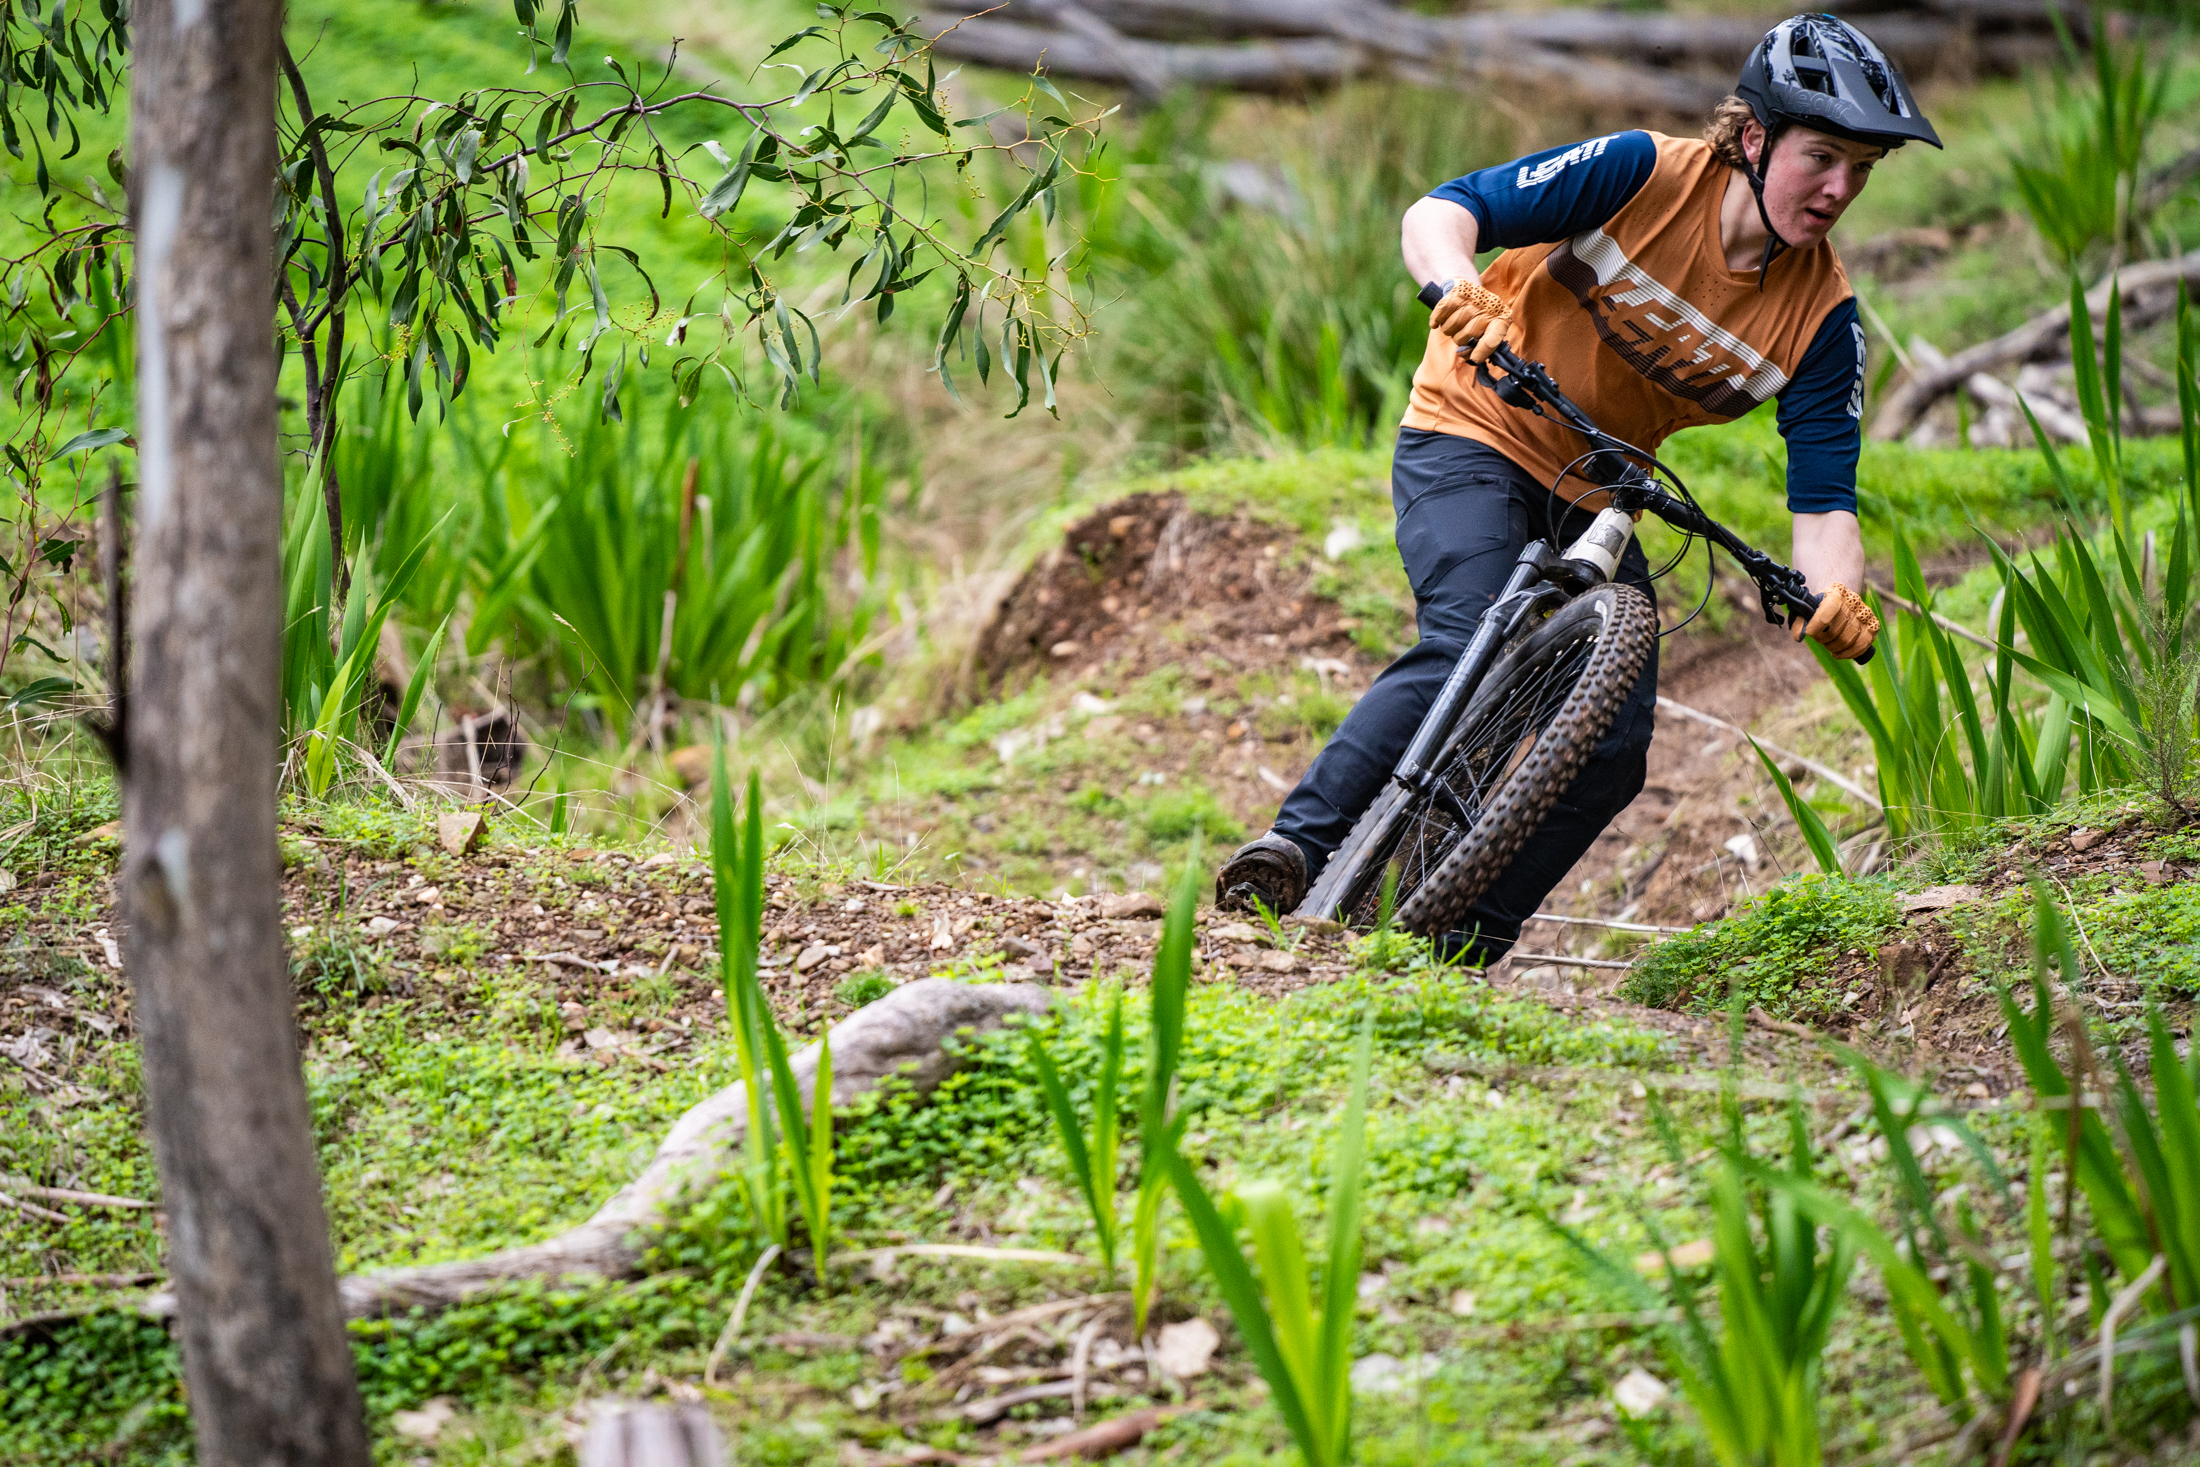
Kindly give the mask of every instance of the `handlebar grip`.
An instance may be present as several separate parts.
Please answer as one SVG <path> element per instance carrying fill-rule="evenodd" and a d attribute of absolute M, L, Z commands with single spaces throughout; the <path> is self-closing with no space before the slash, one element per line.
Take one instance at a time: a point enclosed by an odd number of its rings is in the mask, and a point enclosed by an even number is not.
<path fill-rule="evenodd" d="M 1874 645 L 1866 648 L 1861 654 L 1852 660 L 1859 666 L 1868 665 L 1876 652 L 1876 642 Z M 1822 596 L 1815 595 L 1805 591 L 1803 598 L 1808 604 L 1810 611 L 1814 613 L 1823 600 Z"/>

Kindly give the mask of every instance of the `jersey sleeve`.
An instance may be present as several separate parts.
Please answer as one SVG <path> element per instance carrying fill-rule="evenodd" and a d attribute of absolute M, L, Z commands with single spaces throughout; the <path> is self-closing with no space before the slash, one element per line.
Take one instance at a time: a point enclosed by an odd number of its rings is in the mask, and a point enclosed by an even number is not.
<path fill-rule="evenodd" d="M 1429 195 L 1462 205 L 1475 216 L 1481 248 L 1510 248 L 1557 242 L 1607 224 L 1648 182 L 1657 164 L 1657 145 L 1646 131 L 1627 131 L 1543 152 L 1462 176 L 1436 188 Z"/>
<path fill-rule="evenodd" d="M 1865 383 L 1866 339 L 1853 296 L 1829 312 L 1786 388 L 1778 395 L 1778 426 L 1788 447 L 1788 507 L 1795 514 L 1857 509 L 1856 479 L 1861 447 L 1861 416 Z"/>

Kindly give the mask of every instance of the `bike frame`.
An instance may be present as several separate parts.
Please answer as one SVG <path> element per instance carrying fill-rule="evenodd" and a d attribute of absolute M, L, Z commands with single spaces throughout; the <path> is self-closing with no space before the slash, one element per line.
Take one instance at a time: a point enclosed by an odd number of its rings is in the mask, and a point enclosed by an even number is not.
<path fill-rule="evenodd" d="M 1609 498 L 1585 532 L 1561 552 L 1550 540 L 1532 540 L 1521 552 L 1508 579 L 1422 721 L 1391 779 L 1410 794 L 1435 803 L 1466 829 L 1475 819 L 1437 772 L 1456 724 L 1507 642 L 1527 618 L 1612 580 L 1642 512 L 1654 514 L 1683 532 L 1701 536 L 1733 557 L 1759 588 L 1766 620 L 1777 625 L 1790 616 L 1810 617 L 1821 603 L 1800 573 L 1747 544 L 1688 500 L 1665 491 L 1649 472 L 1652 456 L 1604 431 L 1559 389 L 1541 364 L 1522 359 L 1508 347 L 1499 347 L 1491 359 L 1506 375 L 1493 378 L 1486 366 L 1476 366 L 1477 381 L 1510 405 L 1567 424 L 1590 442 L 1587 465 L 1601 472 L 1588 476 Z M 1362 850 L 1383 850 L 1398 823 L 1411 815 L 1412 802 L 1395 803 Z"/>

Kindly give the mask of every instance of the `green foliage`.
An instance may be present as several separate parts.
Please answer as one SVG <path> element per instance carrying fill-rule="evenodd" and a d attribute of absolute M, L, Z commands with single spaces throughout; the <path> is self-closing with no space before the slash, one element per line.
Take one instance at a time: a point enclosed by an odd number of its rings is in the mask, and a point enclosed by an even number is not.
<path fill-rule="evenodd" d="M 744 829 L 737 835 L 723 743 L 715 751 L 711 851 L 720 939 L 722 983 L 747 1098 L 747 1181 L 752 1212 L 762 1240 L 785 1247 L 787 1230 L 785 1194 L 789 1184 L 800 1199 L 820 1285 L 826 1280 L 831 1224 L 833 1153 L 831 1056 L 829 1039 L 821 1035 L 807 1121 L 781 1036 L 756 972 L 764 901 L 764 843 L 760 778 L 751 771 Z"/>
<path fill-rule="evenodd" d="M 1714 1267 L 1724 1331 L 1715 1351 L 1700 1320 L 1689 1312 L 1689 1346 L 1668 1354 L 1724 1467 L 1817 1467 L 1821 1459 L 1819 1404 L 1825 1343 L 1845 1287 L 1853 1255 L 1841 1238 L 1821 1250 L 1814 1221 L 1780 1193 L 1764 1199 L 1756 1219 L 1764 1241 L 1760 1252 L 1741 1181 L 1731 1163 L 1714 1180 Z M 1798 1127 L 1791 1176 L 1808 1178 L 1808 1143 Z"/>
<path fill-rule="evenodd" d="M 183 1392 L 180 1352 L 160 1322 L 122 1311 L 98 1311 L 54 1331 L 20 1330 L 0 1339 L 0 1457 L 23 1465 L 77 1463 L 126 1451 L 143 1461 L 165 1452 L 188 1453 L 191 1429 Z"/>
<path fill-rule="evenodd" d="M 434 531 L 409 548 L 377 595 L 361 578 L 343 604 L 340 634 L 331 639 L 331 620 L 338 606 L 325 499 L 318 486 L 319 474 L 311 472 L 295 497 L 283 538 L 282 569 L 285 587 L 281 685 L 286 736 L 301 743 L 305 787 L 315 798 L 326 794 L 335 777 L 340 748 L 354 741 L 367 695 L 374 686 L 382 626 L 428 554 Z M 417 688 L 410 699 L 417 706 Z"/>
<path fill-rule="evenodd" d="M 2181 1057 L 2168 1026 L 2156 1010 L 2147 1015 L 2148 1050 L 2154 1093 L 2151 1105 L 2114 1051 L 2113 1076 L 2101 1061 L 2081 1020 L 2060 1018 L 2048 975 L 2058 969 L 2064 984 L 2082 985 L 2085 975 L 2060 913 L 2044 885 L 2036 887 L 2032 1009 L 2027 1013 L 2004 986 L 1999 995 L 2013 1045 L 2042 1108 L 2055 1114 L 2065 1166 L 2090 1207 L 2093 1228 L 2115 1270 L 2129 1283 L 2144 1274 L 2158 1253 L 2168 1260 L 2160 1287 L 2168 1310 L 2200 1305 L 2200 1051 Z M 2109 1092 L 2108 1115 L 2093 1105 L 2072 1105 L 2072 1096 Z M 2069 1058 L 2058 1059 L 2054 1048 L 2063 1047 Z"/>
<path fill-rule="evenodd" d="M 1200 785 L 1166 790 L 1130 804 L 1131 816 L 1147 837 L 1155 843 L 1171 843 L 1187 839 L 1196 834 L 1226 842 L 1239 840 L 1243 834 L 1243 824 L 1235 819 L 1210 790 Z"/>
<path fill-rule="evenodd" d="M 1357 446 L 1394 424 L 1410 374 L 1427 347 L 1427 312 L 1414 301 L 1415 284 L 1395 269 L 1368 269 L 1367 261 L 1394 258 L 1398 216 L 1436 181 L 1506 155 L 1511 136 L 1486 108 L 1460 107 L 1448 93 L 1387 90 L 1347 93 L 1320 111 L 1303 148 L 1248 160 L 1212 142 L 1215 103 L 1191 98 L 1151 111 L 1104 183 L 1089 180 L 1078 195 L 1092 257 L 1126 294 L 1134 312 L 1105 346 L 1111 369 L 1150 387 L 1148 413 L 1163 440 L 1188 453 L 1236 445 Z"/>
<path fill-rule="evenodd" d="M 1115 1273 L 1118 1228 L 1116 1193 L 1120 1115 L 1117 1101 L 1126 1049 L 1123 1021 L 1123 991 L 1116 988 L 1110 1005 L 1108 1025 L 1102 1041 L 1102 1061 L 1093 1103 L 1092 1134 L 1088 1143 L 1074 1104 L 1040 1035 L 1034 1029 L 1028 1036 L 1033 1065 L 1037 1071 L 1068 1162 L 1093 1219 L 1105 1269 L 1112 1284 Z"/>
<path fill-rule="evenodd" d="M 1843 874 L 1839 853 L 1830 832 L 1816 810 L 1798 796 L 1789 777 L 1752 737 L 1749 742 L 1805 838 L 1806 843 L 1822 873 L 1835 876 Z"/>
<path fill-rule="evenodd" d="M 882 475 L 859 468 L 836 497 L 820 460 L 794 455 L 766 424 L 720 416 L 699 426 L 696 406 L 667 401 L 657 449 L 647 449 L 640 434 L 598 426 L 583 434 L 571 455 L 556 452 L 546 436 L 520 463 L 483 478 L 476 561 L 482 590 L 467 644 L 472 652 L 502 633 L 522 655 L 541 657 L 561 669 L 569 685 L 585 687 L 613 726 L 623 730 L 657 682 L 686 699 L 731 702 L 751 681 L 766 698 L 848 671 L 880 602 L 875 589 L 846 605 L 834 566 L 844 550 L 855 550 L 862 575 L 876 583 Z"/>
<path fill-rule="evenodd" d="M 849 974 L 834 988 L 834 997 L 852 1009 L 863 1007 L 891 993 L 896 985 L 891 977 L 877 970 L 865 970 Z"/>
<path fill-rule="evenodd" d="M 1732 996 L 1760 1005 L 1775 1016 L 1819 1017 L 1831 1012 L 1840 996 L 1825 985 L 1843 954 L 1871 952 L 1899 918 L 1894 893 L 1882 882 L 1812 873 L 1782 881 L 1722 921 L 1664 940 L 1639 959 L 1621 986 L 1622 996 L 1655 1007 L 1679 1008 L 1691 1005 L 1705 1012 L 1723 1009 Z"/>
<path fill-rule="evenodd" d="M 1731 1134 L 1712 1184 L 1713 1261 L 1723 1335 L 1714 1341 L 1697 1302 L 1698 1287 L 1660 1238 L 1657 1246 L 1683 1320 L 1661 1338 L 1661 1348 L 1696 1413 L 1720 1467 L 1819 1467 L 1822 1457 L 1820 1409 L 1825 1347 L 1854 1260 L 1850 1243 L 1838 1232 L 1822 1247 L 1816 1220 L 1798 1204 L 1793 1189 L 1811 1186 L 1811 1141 L 1799 1101 L 1790 1107 L 1788 1166 L 1769 1168 L 1750 1154 L 1732 1093 L 1725 1100 Z M 1626 1262 L 1597 1251 L 1569 1229 L 1553 1224 L 1591 1267 L 1612 1285 L 1648 1303 L 1658 1296 Z M 1675 1164 L 1681 1160 L 1666 1129 Z"/>
<path fill-rule="evenodd" d="M 1351 1343 L 1361 1256 L 1360 1199 L 1367 1097 L 1374 1033 L 1373 1013 L 1362 1025 L 1354 1059 L 1352 1086 L 1345 1110 L 1329 1183 L 1329 1238 L 1319 1293 L 1310 1279 L 1287 1189 L 1273 1180 L 1247 1181 L 1233 1195 L 1253 1242 L 1254 1261 L 1250 1264 L 1190 1162 L 1172 1148 L 1169 1163 L 1171 1179 L 1197 1234 L 1204 1257 L 1307 1467 L 1338 1467 L 1352 1457 Z"/>
<path fill-rule="evenodd" d="M 1155 961 L 1143 1083 L 1140 1094 L 1141 1157 L 1133 1226 L 1133 1334 L 1142 1339 L 1159 1267 L 1161 1209 L 1170 1181 L 1170 1168 L 1188 1121 L 1188 1112 L 1178 1104 L 1178 1068 L 1183 1048 L 1197 901 L 1205 872 L 1196 845 L 1172 895 Z"/>
<path fill-rule="evenodd" d="M 1935 599 L 1910 544 L 1898 531 L 1894 542 L 1898 590 L 1922 610 L 1889 616 L 1873 661 L 1863 670 L 1812 649 L 1874 746 L 1881 797 L 1890 831 L 1898 837 L 1949 834 L 1976 829 L 1997 818 L 2046 812 L 2061 799 L 2072 729 L 2067 709 L 2052 702 L 2037 715 L 2025 708 L 2012 675 L 2015 598 L 2002 598 L 1996 660 L 1988 676 L 1988 703 L 1983 713 L 1967 665 L 1955 639 L 1931 617 Z"/>
<path fill-rule="evenodd" d="M 1892 1074 L 1853 1052 L 1843 1055 L 1868 1086 L 1876 1135 L 1885 1145 L 1895 1173 L 1898 1226 L 1893 1238 L 1867 1215 L 1801 1178 L 1773 1178 L 1816 1223 L 1837 1229 L 1880 1270 L 1904 1350 L 1942 1402 L 1969 1417 L 1974 1388 L 1993 1398 L 2006 1398 L 2010 1388 L 2010 1349 L 1989 1239 L 1968 1198 L 1956 1190 L 1946 1197 L 1929 1177 L 1912 1137 L 1946 1138 L 1967 1148 L 1999 1191 L 2007 1191 L 1992 1154 L 1959 1115 L 1939 1109 L 1930 1091 Z M 2041 1281 L 2043 1299 L 2051 1294 L 2051 1275 Z"/>
<path fill-rule="evenodd" d="M 2143 192 L 2141 171 L 2150 135 L 2162 116 L 2177 52 L 2162 46 L 2154 59 L 2143 41 L 2118 42 L 2105 0 L 2096 0 L 2092 13 L 2090 85 L 2075 80 L 2084 65 L 2058 11 L 2050 11 L 2064 42 L 2069 70 L 2054 72 L 2052 101 L 2035 96 L 2035 135 L 2028 146 L 2011 150 L 2009 160 L 2018 193 L 2041 236 L 2071 268 L 2096 244 L 2120 250 L 2133 242 L 2146 221 L 2136 214 Z"/>
<path fill-rule="evenodd" d="M 2114 893 L 2083 903 L 2075 914 L 2083 921 L 2087 937 L 2102 963 L 2119 976 L 2148 984 L 2155 996 L 2200 997 L 2200 886 L 2181 882 L 2124 893 Z"/>
<path fill-rule="evenodd" d="M 324 1003 L 352 1003 L 390 988 L 386 964 L 374 945 L 362 939 L 357 925 L 345 922 L 340 915 L 336 922 L 315 926 L 303 940 L 293 936 L 289 966 L 291 978 L 298 987 Z"/>
<path fill-rule="evenodd" d="M 2148 753 L 2177 752 L 2153 761 L 2160 791 L 2173 806 L 2182 799 L 2194 721 L 2200 714 L 2184 696 L 2190 615 L 2200 602 L 2200 461 L 2200 396 L 2190 389 L 2181 394 L 2187 462 L 2187 480 L 2173 507 L 2176 516 L 2167 556 L 2159 568 L 2144 566 L 2134 549 L 2119 419 L 2105 404 L 2121 399 L 2120 299 L 2111 296 L 2104 373 L 2094 376 L 2091 326 L 2083 309 L 2074 313 L 2072 336 L 2098 473 L 2111 492 L 2105 554 L 2074 527 L 2056 538 L 2050 560 L 2036 551 L 2023 565 L 1995 549 L 2006 598 L 2030 643 L 2030 653 L 2013 653 L 2014 662 L 2051 691 L 2037 762 L 2050 777 L 2038 780 L 2043 796 L 2057 791 L 2069 737 L 2077 737 L 2079 790 L 2088 794 L 2147 774 Z M 2187 301 L 2180 299 L 2180 360 L 2200 361 L 2200 334 Z M 2035 422 L 2044 457 L 2067 491 L 2071 477 Z M 2049 741 L 2043 732 L 2059 718 L 2072 732 Z"/>

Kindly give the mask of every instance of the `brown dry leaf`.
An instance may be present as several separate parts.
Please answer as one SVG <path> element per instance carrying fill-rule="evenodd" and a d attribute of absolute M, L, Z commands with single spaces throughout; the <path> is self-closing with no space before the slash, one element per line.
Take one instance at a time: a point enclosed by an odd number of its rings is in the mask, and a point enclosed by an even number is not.
<path fill-rule="evenodd" d="M 1636 1256 L 1635 1265 L 1638 1272 L 1648 1275 L 1661 1273 L 1666 1269 L 1668 1253 L 1674 1267 L 1688 1269 L 1699 1268 L 1710 1264 L 1714 1257 L 1714 1245 L 1710 1239 L 1698 1239 L 1675 1246 L 1663 1254 L 1657 1251 L 1649 1251 Z"/>
<path fill-rule="evenodd" d="M 1164 1372 L 1179 1379 L 1187 1379 L 1205 1373 L 1221 1341 L 1214 1326 L 1203 1317 L 1189 1320 L 1165 1326 L 1159 1332 L 1154 1348 L 1154 1362 Z"/>
<path fill-rule="evenodd" d="M 454 857 L 469 854 L 478 848 L 486 832 L 487 818 L 479 811 L 453 811 L 440 814 L 437 822 L 438 840 L 445 850 Z"/>

